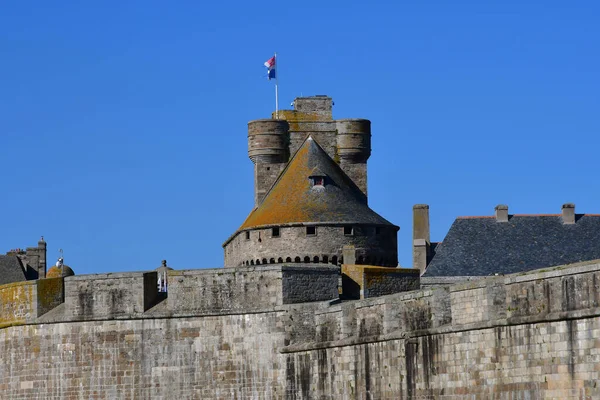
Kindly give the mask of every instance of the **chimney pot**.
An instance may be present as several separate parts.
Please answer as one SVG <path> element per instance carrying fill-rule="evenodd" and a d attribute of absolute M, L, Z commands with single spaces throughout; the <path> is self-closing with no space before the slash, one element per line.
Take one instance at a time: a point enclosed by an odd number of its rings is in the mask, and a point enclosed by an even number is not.
<path fill-rule="evenodd" d="M 571 203 L 566 203 L 562 205 L 562 214 L 563 224 L 574 224 L 575 222 L 575 204 Z"/>
<path fill-rule="evenodd" d="M 508 222 L 508 205 L 506 205 L 500 204 L 495 207 L 495 213 L 496 221 L 499 222 Z"/>

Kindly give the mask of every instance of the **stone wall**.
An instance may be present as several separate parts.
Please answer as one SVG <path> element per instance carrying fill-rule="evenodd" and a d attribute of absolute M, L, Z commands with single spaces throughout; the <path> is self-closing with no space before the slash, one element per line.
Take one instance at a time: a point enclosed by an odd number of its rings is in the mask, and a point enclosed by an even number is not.
<path fill-rule="evenodd" d="M 278 312 L 265 313 L 191 318 L 166 318 L 78 322 L 62 324 L 27 325 L 0 330 L 0 352 L 3 361 L 0 365 L 0 397 L 10 399 L 152 399 L 272 399 L 283 398 L 283 378 L 276 350 L 283 344 L 284 328 L 277 328 Z"/>
<path fill-rule="evenodd" d="M 169 296 L 143 313 L 133 308 L 128 319 L 123 311 L 115 317 L 93 313 L 97 320 L 71 314 L 68 302 L 70 288 L 75 287 L 83 294 L 82 283 L 92 279 L 65 278 L 67 300 L 44 316 L 0 329 L 0 391 L 4 397 L 14 399 L 102 398 L 371 399 L 600 399 L 600 280 L 600 262 L 591 262 L 517 275 L 508 276 L 348 302 L 331 301 L 285 304 L 283 288 L 281 295 L 264 284 L 282 281 L 280 287 L 303 292 L 328 293 L 310 285 L 309 268 L 294 276 L 294 270 L 262 268 L 226 272 L 206 280 L 201 273 L 170 274 Z M 247 294 L 237 298 L 237 302 L 273 296 L 275 304 L 264 301 L 261 307 L 214 309 L 190 306 L 187 314 L 174 312 L 169 302 L 206 285 L 214 292 L 249 283 Z M 327 287 L 333 279 L 324 271 L 323 280 L 314 274 L 312 278 Z M 106 277 L 98 276 L 100 287 L 113 287 Z M 121 277 L 132 280 L 139 288 L 139 275 Z M 177 288 L 178 276 L 191 281 Z"/>
<path fill-rule="evenodd" d="M 143 315 L 145 311 L 158 302 L 159 296 L 157 289 L 157 272 L 99 274 L 65 277 L 65 306 L 67 314 L 74 320 L 85 319 L 124 318 L 138 317 Z"/>
<path fill-rule="evenodd" d="M 540 272 L 488 279 L 442 288 L 437 288 L 357 302 L 355 307 L 332 307 L 316 314 L 317 328 L 315 338 L 303 343 L 294 343 L 281 350 L 286 356 L 286 386 L 292 389 L 289 398 L 404 399 L 599 399 L 600 323 L 600 264 L 592 262 Z"/>
<path fill-rule="evenodd" d="M 4 285 L 0 285 L 0 327 L 29 322 L 34 321 L 39 317 L 61 304 L 64 298 L 63 289 L 63 278 L 42 279 L 41 280 L 18 282 Z"/>
<path fill-rule="evenodd" d="M 344 299 L 361 299 L 380 296 L 419 289 L 419 270 L 413 269 L 382 267 L 364 265 L 344 264 L 342 267 L 342 291 Z"/>
<path fill-rule="evenodd" d="M 273 237 L 271 227 L 238 232 L 225 246 L 225 267 L 234 267 L 251 264 L 251 265 L 293 262 L 342 263 L 342 248 L 347 245 L 353 245 L 356 250 L 356 260 L 360 259 L 360 263 L 393 266 L 397 266 L 397 232 L 395 228 L 390 226 L 380 227 L 380 231 L 376 234 L 376 226 L 353 225 L 353 235 L 344 235 L 344 229 L 343 225 L 328 226 L 316 225 L 316 235 L 307 236 L 305 225 L 279 226 L 279 237 Z"/>

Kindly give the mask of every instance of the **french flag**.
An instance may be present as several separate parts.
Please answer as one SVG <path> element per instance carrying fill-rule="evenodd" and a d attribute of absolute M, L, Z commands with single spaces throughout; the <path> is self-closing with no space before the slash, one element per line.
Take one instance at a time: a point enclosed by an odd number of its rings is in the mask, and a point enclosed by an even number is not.
<path fill-rule="evenodd" d="M 277 78 L 276 77 L 276 56 L 273 56 L 263 64 L 268 68 L 268 78 L 269 80 Z"/>

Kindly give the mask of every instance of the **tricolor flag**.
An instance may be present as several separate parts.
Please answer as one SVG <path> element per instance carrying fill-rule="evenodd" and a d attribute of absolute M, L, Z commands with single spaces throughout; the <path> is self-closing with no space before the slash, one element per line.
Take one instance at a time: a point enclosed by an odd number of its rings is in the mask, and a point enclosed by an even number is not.
<path fill-rule="evenodd" d="M 270 80 L 276 78 L 276 56 L 273 56 L 263 64 L 268 68 L 268 79 Z"/>

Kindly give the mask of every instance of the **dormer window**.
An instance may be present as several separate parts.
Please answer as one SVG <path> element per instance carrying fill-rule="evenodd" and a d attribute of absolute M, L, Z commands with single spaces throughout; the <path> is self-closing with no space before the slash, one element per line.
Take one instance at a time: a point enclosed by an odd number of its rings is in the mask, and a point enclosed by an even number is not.
<path fill-rule="evenodd" d="M 327 176 L 317 168 L 314 168 L 309 177 L 312 187 L 324 187 L 326 184 Z"/>

